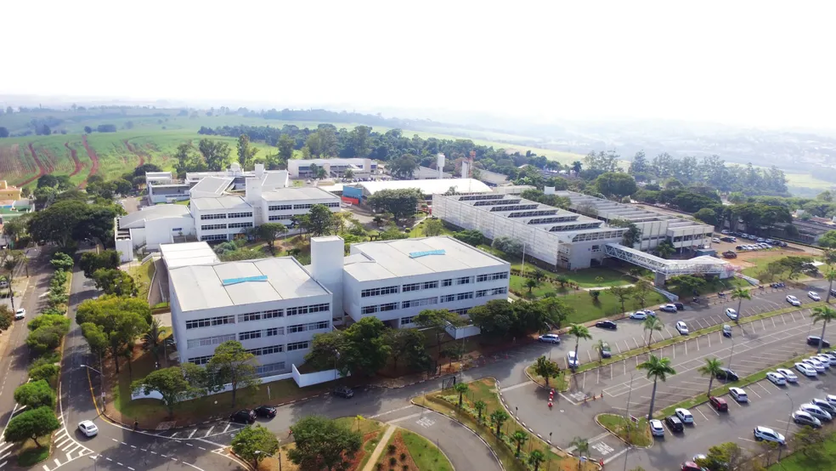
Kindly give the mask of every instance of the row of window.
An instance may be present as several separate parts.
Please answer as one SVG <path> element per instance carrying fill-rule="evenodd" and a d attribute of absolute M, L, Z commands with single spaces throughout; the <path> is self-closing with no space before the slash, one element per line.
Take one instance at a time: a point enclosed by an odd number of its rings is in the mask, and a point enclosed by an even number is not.
<path fill-rule="evenodd" d="M 222 325 L 231 324 L 235 323 L 235 315 L 227 315 L 225 316 L 221 316 L 209 318 L 198 319 L 186 321 L 186 329 L 190 329 Z"/>
<path fill-rule="evenodd" d="M 387 303 L 379 305 L 365 306 L 361 309 L 362 314 L 371 314 L 379 312 L 386 312 L 398 309 L 398 304 L 396 301 L 391 303 Z"/>
<path fill-rule="evenodd" d="M 310 346 L 310 341 L 300 341 L 302 342 L 288 343 L 287 346 L 287 350 L 288 352 L 298 350 L 308 349 Z"/>
<path fill-rule="evenodd" d="M 240 212 L 238 213 L 228 213 L 228 218 L 232 219 L 239 218 L 252 218 L 254 213 L 250 212 Z"/>
<path fill-rule="evenodd" d="M 361 297 L 369 297 L 385 295 L 390 294 L 394 294 L 399 293 L 399 286 L 389 286 L 385 287 L 366 289 L 361 291 Z"/>
<path fill-rule="evenodd" d="M 406 308 L 437 304 L 435 303 L 439 302 L 437 297 L 428 297 L 430 298 L 425 298 L 413 300 L 403 301 L 401 304 L 404 309 Z"/>
<path fill-rule="evenodd" d="M 403 309 L 428 305 L 433 305 L 439 303 L 446 303 L 465 300 L 474 299 L 474 298 L 507 294 L 507 287 L 501 287 L 485 290 L 480 290 L 475 292 L 466 292 L 454 294 L 444 295 L 439 298 L 433 297 L 404 301 L 399 305 Z M 399 308 L 398 302 L 366 306 L 361 307 L 361 313 L 365 315 L 395 310 Z"/>
<path fill-rule="evenodd" d="M 206 231 L 210 230 L 214 230 L 227 229 L 227 224 L 209 224 L 207 225 L 203 225 L 201 226 L 201 230 Z"/>
<path fill-rule="evenodd" d="M 251 349 L 248 349 L 247 352 L 252 354 L 255 356 L 261 356 L 279 353 L 281 353 L 285 350 L 283 345 L 272 345 L 274 346 L 269 346 Z"/>
<path fill-rule="evenodd" d="M 203 220 L 226 219 L 227 215 L 224 213 L 215 213 L 211 214 L 202 214 L 200 218 L 202 220 Z"/>
<path fill-rule="evenodd" d="M 256 372 L 258 376 L 268 376 L 281 373 L 286 370 L 285 366 L 285 362 L 278 362 L 264 365 L 260 365 L 256 368 Z"/>
<path fill-rule="evenodd" d="M 481 282 L 498 280 L 503 279 L 508 279 L 510 273 L 506 272 L 497 272 L 499 273 L 484 274 L 476 276 L 476 283 Z"/>
<path fill-rule="evenodd" d="M 214 234 L 210 235 L 202 235 L 200 239 L 202 241 L 212 241 L 227 240 L 227 235 L 225 234 Z"/>
<path fill-rule="evenodd" d="M 288 220 L 292 217 L 288 215 L 272 215 L 268 217 L 269 222 L 270 221 L 275 221 Z"/>
<path fill-rule="evenodd" d="M 479 290 L 475 292 L 475 297 L 477 298 L 489 296 L 499 295 L 507 293 L 507 287 L 499 287 L 501 288 L 487 289 L 483 290 Z"/>
<path fill-rule="evenodd" d="M 240 314 L 238 316 L 238 323 L 243 322 L 256 321 L 283 317 L 284 313 L 284 309 L 275 309 L 273 310 L 269 310 L 250 313 Z"/>
<path fill-rule="evenodd" d="M 313 305 L 301 306 L 288 308 L 285 310 L 277 309 L 258 312 L 241 314 L 237 316 L 238 322 L 246 322 L 263 320 L 282 317 L 283 315 L 290 316 L 327 311 L 331 308 L 329 303 L 322 303 Z M 216 317 L 191 320 L 186 321 L 186 329 L 190 329 L 230 324 L 236 324 L 236 315 L 217 316 Z"/>
<path fill-rule="evenodd" d="M 218 345 L 226 341 L 232 340 L 236 340 L 236 336 L 233 332 L 233 334 L 228 334 L 210 337 L 201 338 L 197 339 L 189 339 L 187 343 L 187 348 L 189 349 L 208 346 Z"/>
<path fill-rule="evenodd" d="M 439 281 L 432 281 L 428 282 L 407 284 L 403 285 L 403 292 L 407 292 L 430 289 L 436 289 L 439 285 Z"/>
<path fill-rule="evenodd" d="M 289 205 L 274 205 L 268 206 L 268 210 L 271 211 L 278 211 L 291 210 L 293 209 L 293 205 L 287 204 Z"/>
<path fill-rule="evenodd" d="M 321 330 L 326 329 L 330 326 L 328 321 L 320 321 L 306 324 L 302 324 L 290 326 L 287 327 L 287 334 L 309 331 Z"/>
<path fill-rule="evenodd" d="M 439 287 L 439 281 L 431 281 L 417 283 L 405 284 L 401 287 L 393 286 L 366 289 L 361 291 L 361 297 L 372 297 L 398 293 L 399 291 L 406 292 L 410 292 L 422 290 L 435 289 Z M 499 272 L 495 273 L 478 275 L 475 282 L 482 282 L 508 279 L 508 272 Z M 441 287 L 448 287 L 454 284 L 459 285 L 469 284 L 473 282 L 474 277 L 470 276 L 465 276 L 454 279 L 445 279 L 440 282 Z"/>
<path fill-rule="evenodd" d="M 270 346 L 246 350 L 256 356 L 263 356 L 278 353 L 282 353 L 285 349 L 284 345 Z M 257 373 L 262 374 L 284 370 L 284 362 L 267 365 L 263 365 L 257 368 Z M 287 352 L 307 349 L 311 346 L 309 340 L 300 342 L 288 343 L 285 348 Z M 206 365 L 214 355 L 207 355 L 205 356 L 195 357 L 189 358 L 188 362 L 198 365 Z M 280 367 L 273 365 L 281 365 Z"/>
<path fill-rule="evenodd" d="M 253 227 L 253 222 L 242 222 L 238 223 L 230 223 L 228 226 L 229 229 L 240 228 L 249 228 Z"/>
<path fill-rule="evenodd" d="M 311 313 L 322 312 L 330 310 L 330 304 L 324 303 L 325 304 L 320 304 L 287 308 L 286 313 L 287 316 L 291 316 L 304 314 Z"/>

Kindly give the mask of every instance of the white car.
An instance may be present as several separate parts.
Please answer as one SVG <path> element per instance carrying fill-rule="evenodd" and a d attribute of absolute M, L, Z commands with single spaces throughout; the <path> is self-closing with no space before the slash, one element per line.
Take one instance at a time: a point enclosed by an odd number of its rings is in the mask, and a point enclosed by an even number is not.
<path fill-rule="evenodd" d="M 792 418 L 795 423 L 801 425 L 807 425 L 812 427 L 817 428 L 821 427 L 821 422 L 817 418 L 806 412 L 801 410 L 798 410 L 792 414 Z"/>
<path fill-rule="evenodd" d="M 754 430 L 754 436 L 755 440 L 760 441 L 764 440 L 778 443 L 782 445 L 786 445 L 785 437 L 781 434 L 777 432 L 770 428 L 761 426 L 757 426 Z"/>
<path fill-rule="evenodd" d="M 788 379 L 783 375 L 777 372 L 768 372 L 766 375 L 767 379 L 774 384 L 780 386 L 785 385 Z"/>
<path fill-rule="evenodd" d="M 806 412 L 822 421 L 831 421 L 832 417 L 830 413 L 815 405 L 811 403 L 805 403 L 800 406 L 798 410 Z"/>
<path fill-rule="evenodd" d="M 16 310 L 14 318 L 17 320 L 24 319 L 26 314 L 26 312 L 24 308 L 20 308 Z"/>
<path fill-rule="evenodd" d="M 88 420 L 83 420 L 85 421 L 80 422 L 78 426 L 79 431 L 88 437 L 93 437 L 97 435 L 98 431 L 97 427 L 92 421 Z"/>
<path fill-rule="evenodd" d="M 791 370 L 782 368 L 781 369 L 777 369 L 776 372 L 780 374 L 786 379 L 787 383 L 797 383 L 797 377 Z"/>
<path fill-rule="evenodd" d="M 814 358 L 809 358 L 801 360 L 802 363 L 805 363 L 814 368 L 817 373 L 824 373 L 825 371 L 825 367 L 821 362 Z"/>
<path fill-rule="evenodd" d="M 824 354 L 819 354 L 812 357 L 814 358 L 821 362 L 825 367 L 826 368 L 828 368 L 833 365 L 836 360 L 832 357 L 828 355 Z"/>
<path fill-rule="evenodd" d="M 685 424 L 693 424 L 694 420 L 693 416 L 688 409 L 680 408 L 675 409 L 676 416 Z"/>
<path fill-rule="evenodd" d="M 560 339 L 558 335 L 556 334 L 546 334 L 539 336 L 538 340 L 541 342 L 547 343 L 558 344 L 560 343 Z"/>
<path fill-rule="evenodd" d="M 569 351 L 567 354 L 567 362 L 569 367 L 572 368 L 576 368 L 579 366 L 579 362 L 574 351 Z"/>
<path fill-rule="evenodd" d="M 814 291 L 809 291 L 807 294 L 807 296 L 811 299 L 815 301 L 821 301 L 821 297 Z"/>
<path fill-rule="evenodd" d="M 816 377 L 817 375 L 816 369 L 812 366 L 805 363 L 799 362 L 800 363 L 795 363 L 795 367 L 797 371 L 804 375 L 808 377 Z"/>
<path fill-rule="evenodd" d="M 639 320 L 646 320 L 648 317 L 647 313 L 643 311 L 638 311 L 636 312 L 635 312 L 630 315 L 630 319 Z"/>
<path fill-rule="evenodd" d="M 787 295 L 785 299 L 789 303 L 794 306 L 801 306 L 801 301 L 796 297 L 792 295 Z"/>
<path fill-rule="evenodd" d="M 688 335 L 689 333 L 688 327 L 687 327 L 686 323 L 682 321 L 678 321 L 675 326 L 676 330 L 682 335 Z"/>
<path fill-rule="evenodd" d="M 730 395 L 739 403 L 747 403 L 749 402 L 747 393 L 742 388 L 734 387 L 730 387 L 729 390 Z"/>
<path fill-rule="evenodd" d="M 712 238 L 712 243 L 721 243 L 721 240 L 720 239 L 715 237 L 716 238 Z"/>
<path fill-rule="evenodd" d="M 834 406 L 836 406 L 836 395 L 827 395 L 825 399 L 826 399 L 827 402 Z"/>
<path fill-rule="evenodd" d="M 652 419 L 649 423 L 650 428 L 652 436 L 661 437 L 665 435 L 664 428 L 661 420 L 656 419 Z"/>
<path fill-rule="evenodd" d="M 830 404 L 827 400 L 818 398 L 814 398 L 810 401 L 813 405 L 817 406 L 827 412 L 832 416 L 836 416 L 836 406 Z"/>
<path fill-rule="evenodd" d="M 725 311 L 725 315 L 731 319 L 732 320 L 737 320 L 738 318 L 738 314 L 736 310 L 732 308 L 727 308 Z"/>

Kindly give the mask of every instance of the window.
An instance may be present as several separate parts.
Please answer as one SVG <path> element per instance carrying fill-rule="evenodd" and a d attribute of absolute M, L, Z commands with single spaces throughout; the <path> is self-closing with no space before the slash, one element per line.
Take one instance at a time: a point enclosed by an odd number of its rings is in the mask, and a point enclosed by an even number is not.
<path fill-rule="evenodd" d="M 187 348 L 189 349 L 201 347 L 208 346 L 218 345 L 226 341 L 235 340 L 236 338 L 235 334 L 228 334 L 224 335 L 202 338 L 198 339 L 189 339 L 187 343 Z"/>
<path fill-rule="evenodd" d="M 253 227 L 253 223 L 251 222 L 242 222 L 240 223 L 230 223 L 228 226 L 229 229 L 240 228 L 248 228 Z"/>
<path fill-rule="evenodd" d="M 277 309 L 273 310 L 268 310 L 263 312 L 263 319 L 267 319 L 278 318 L 283 317 L 283 309 Z"/>
<path fill-rule="evenodd" d="M 402 291 L 404 292 L 408 292 L 420 290 L 421 288 L 420 289 L 421 284 L 419 283 L 414 283 L 410 284 L 407 284 L 403 285 L 403 287 Z"/>
<path fill-rule="evenodd" d="M 288 334 L 301 332 L 318 330 L 327 329 L 330 324 L 326 321 L 321 321 L 312 323 L 295 325 L 287 327 L 287 332 Z"/>
<path fill-rule="evenodd" d="M 366 306 L 362 307 L 361 312 L 363 315 L 376 313 L 378 310 L 379 306 L 375 305 L 371 305 L 373 306 Z"/>
<path fill-rule="evenodd" d="M 329 202 L 324 205 L 331 208 L 336 208 L 340 207 L 340 203 L 338 202 Z"/>
<path fill-rule="evenodd" d="M 227 235 L 225 234 L 216 234 L 212 235 L 202 235 L 201 237 L 201 241 L 210 241 L 227 240 Z"/>
<path fill-rule="evenodd" d="M 459 285 L 467 284 L 471 283 L 472 277 L 468 276 L 464 276 L 466 277 L 461 277 L 456 279 L 456 284 Z"/>
<path fill-rule="evenodd" d="M 398 309 L 398 305 L 397 301 L 392 303 L 388 303 L 380 305 L 380 312 L 385 312 Z"/>
<path fill-rule="evenodd" d="M 299 342 L 289 343 L 287 345 L 287 350 L 288 352 L 297 350 L 301 350 L 309 348 L 310 342 L 308 341 L 303 341 Z"/>
<path fill-rule="evenodd" d="M 438 281 L 434 281 L 430 282 L 427 282 L 423 283 L 422 288 L 423 289 L 433 289 L 438 288 Z"/>
<path fill-rule="evenodd" d="M 257 339 L 262 337 L 262 331 L 260 330 L 255 330 L 257 331 L 253 331 L 243 332 L 239 333 L 239 341 L 242 341 L 252 339 Z"/>
<path fill-rule="evenodd" d="M 446 280 L 442 280 L 442 287 L 447 287 L 452 286 L 452 279 L 444 279 Z"/>
<path fill-rule="evenodd" d="M 500 273 L 482 274 L 477 276 L 476 282 L 495 281 L 493 280 L 508 279 L 508 272 L 498 272 Z"/>
<path fill-rule="evenodd" d="M 456 295 L 456 299 L 459 300 L 473 299 L 475 293 L 471 292 L 466 292 L 464 293 L 459 293 Z"/>
<path fill-rule="evenodd" d="M 300 209 L 308 209 L 312 208 L 313 204 L 295 204 L 294 206 L 293 204 L 293 209 L 297 210 Z"/>
<path fill-rule="evenodd" d="M 241 212 L 237 213 L 228 213 L 227 217 L 231 219 L 240 218 L 250 218 L 254 215 L 253 214 L 252 212 Z"/>
<path fill-rule="evenodd" d="M 231 324 L 235 324 L 235 315 L 229 315 L 227 316 L 221 316 L 212 318 L 212 326 L 224 325 Z"/>
<path fill-rule="evenodd" d="M 225 219 L 227 218 L 226 214 L 202 214 L 200 218 L 202 220 Z"/>
<path fill-rule="evenodd" d="M 273 345 L 275 346 L 270 346 L 252 349 L 248 349 L 247 352 L 252 354 L 256 356 L 260 356 L 274 354 L 283 352 L 283 345 Z"/>
<path fill-rule="evenodd" d="M 471 308 L 460 308 L 462 309 L 458 309 L 450 310 L 450 312 L 461 316 L 462 315 L 466 315 L 470 309 Z"/>
<path fill-rule="evenodd" d="M 376 288 L 366 289 L 361 291 L 361 297 L 370 297 L 391 294 L 400 292 L 398 286 L 389 286 L 387 287 Z"/>
<path fill-rule="evenodd" d="M 439 298 L 435 297 L 431 297 L 429 298 L 425 298 L 413 300 L 403 301 L 402 304 L 402 308 L 406 309 L 406 308 L 422 306 L 429 305 L 437 304 Z"/>
<path fill-rule="evenodd" d="M 211 224 L 207 225 L 202 225 L 200 229 L 206 231 L 211 230 L 215 230 L 226 229 L 228 225 L 224 224 Z"/>
<path fill-rule="evenodd" d="M 235 318 L 234 314 L 229 316 L 222 316 L 211 318 L 206 318 L 200 319 L 190 320 L 186 322 L 186 330 L 190 329 L 213 326 L 229 324 L 235 324 Z"/>
<path fill-rule="evenodd" d="M 272 327 L 274 328 L 269 328 L 264 331 L 265 333 L 265 337 L 268 337 L 282 335 L 284 334 L 284 328 L 282 327 Z"/>
<path fill-rule="evenodd" d="M 445 303 L 455 301 L 456 295 L 454 294 L 450 294 L 452 295 L 446 295 L 442 296 L 440 301 L 441 303 Z"/>
<path fill-rule="evenodd" d="M 262 314 L 261 312 L 258 312 L 254 313 L 238 314 L 238 322 L 242 322 L 257 321 L 262 319 Z"/>
<path fill-rule="evenodd" d="M 501 288 L 496 288 L 492 290 L 491 295 L 497 295 L 506 294 L 507 292 L 507 287 L 499 287 Z"/>
<path fill-rule="evenodd" d="M 174 232 L 179 232 L 183 230 L 181 227 L 177 227 L 179 228 L 172 228 L 171 231 Z"/>
<path fill-rule="evenodd" d="M 270 221 L 275 221 L 288 220 L 292 217 L 291 216 L 283 215 L 285 216 L 279 215 L 272 215 L 268 217 L 269 222 Z"/>
<path fill-rule="evenodd" d="M 256 370 L 257 375 L 262 376 L 266 376 L 270 375 L 277 374 L 285 370 L 285 362 L 279 362 L 263 365 L 259 365 Z"/>
<path fill-rule="evenodd" d="M 488 293 L 492 290 L 486 290 L 477 290 L 475 293 L 475 297 L 477 298 L 484 297 L 488 296 Z"/>
<path fill-rule="evenodd" d="M 302 306 L 290 308 L 289 307 L 286 311 L 287 316 L 291 316 L 295 315 L 327 311 L 330 309 L 330 305 L 327 303 L 323 303 L 325 304 L 321 304 L 306 306 Z"/>
<path fill-rule="evenodd" d="M 284 211 L 291 210 L 293 209 L 293 205 L 271 205 L 273 206 L 268 206 L 268 210 L 271 211 Z"/>
<path fill-rule="evenodd" d="M 410 316 L 406 317 L 402 317 L 400 320 L 401 325 L 410 324 L 414 323 L 413 322 L 414 316 Z"/>
<path fill-rule="evenodd" d="M 208 363 L 211 359 L 213 355 L 207 355 L 209 356 L 194 357 L 187 360 L 191 363 L 198 365 L 204 365 Z"/>

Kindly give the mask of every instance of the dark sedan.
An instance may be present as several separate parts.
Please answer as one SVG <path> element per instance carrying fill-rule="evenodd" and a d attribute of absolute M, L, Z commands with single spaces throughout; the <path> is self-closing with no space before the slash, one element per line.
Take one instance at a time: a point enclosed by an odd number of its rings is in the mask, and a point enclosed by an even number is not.
<path fill-rule="evenodd" d="M 229 421 L 240 423 L 250 424 L 254 423 L 256 419 L 256 415 L 254 411 L 246 409 L 235 412 L 237 413 L 232 414 Z"/>
<path fill-rule="evenodd" d="M 600 321 L 595 324 L 596 327 L 612 330 L 616 330 L 618 325 L 614 322 L 610 321 Z"/>
<path fill-rule="evenodd" d="M 830 342 L 826 340 L 820 341 L 822 339 L 818 336 L 808 336 L 807 339 L 807 344 L 814 347 L 819 347 L 819 342 L 821 341 L 821 344 L 822 348 L 830 348 L 831 346 Z"/>
<path fill-rule="evenodd" d="M 722 368 L 717 372 L 716 377 L 717 379 L 729 381 L 739 381 L 739 376 L 735 372 L 727 368 Z"/>
<path fill-rule="evenodd" d="M 277 412 L 276 408 L 267 405 L 263 405 L 254 409 L 254 411 L 258 417 L 273 418 L 276 416 Z"/>
<path fill-rule="evenodd" d="M 676 415 L 666 417 L 665 421 L 668 427 L 672 432 L 677 433 L 683 432 L 684 428 L 683 423 Z"/>

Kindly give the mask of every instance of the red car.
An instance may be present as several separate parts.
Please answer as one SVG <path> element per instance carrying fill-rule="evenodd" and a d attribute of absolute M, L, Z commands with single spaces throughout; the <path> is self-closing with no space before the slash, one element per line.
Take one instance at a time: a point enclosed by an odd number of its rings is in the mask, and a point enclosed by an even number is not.
<path fill-rule="evenodd" d="M 712 396 L 709 400 L 710 405 L 716 410 L 722 412 L 728 412 L 728 405 L 725 399 L 717 397 Z"/>
<path fill-rule="evenodd" d="M 690 461 L 685 461 L 681 466 L 681 471 L 709 471 L 705 468 L 703 468 L 699 466 L 694 462 Z"/>

